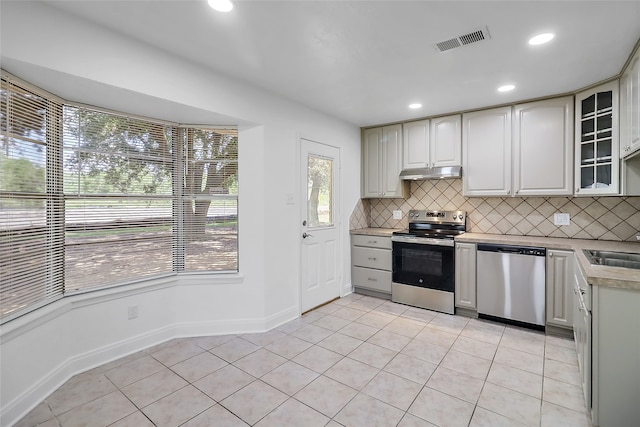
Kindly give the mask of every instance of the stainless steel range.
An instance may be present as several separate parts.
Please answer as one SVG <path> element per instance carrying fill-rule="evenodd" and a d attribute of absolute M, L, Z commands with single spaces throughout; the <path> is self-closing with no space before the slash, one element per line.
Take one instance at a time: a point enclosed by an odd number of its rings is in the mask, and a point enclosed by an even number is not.
<path fill-rule="evenodd" d="M 466 211 L 457 211 L 411 210 L 409 214 L 409 229 L 393 233 L 392 238 L 393 257 L 392 270 L 392 301 L 428 309 L 454 314 L 455 308 L 454 294 L 455 284 L 455 264 L 454 237 L 464 233 L 466 229 Z"/>

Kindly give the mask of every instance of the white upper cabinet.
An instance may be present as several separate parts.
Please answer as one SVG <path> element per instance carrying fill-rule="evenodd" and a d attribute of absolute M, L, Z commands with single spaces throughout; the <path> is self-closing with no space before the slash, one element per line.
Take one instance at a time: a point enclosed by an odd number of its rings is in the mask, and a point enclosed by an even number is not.
<path fill-rule="evenodd" d="M 619 193 L 619 162 L 618 129 L 618 80 L 576 94 L 575 143 L 575 195 L 615 195 Z"/>
<path fill-rule="evenodd" d="M 402 169 L 402 125 L 397 125 L 387 126 L 383 128 L 383 154 L 382 163 L 383 171 L 383 190 L 382 197 L 405 197 L 406 195 L 403 191 L 403 183 L 399 177 Z"/>
<path fill-rule="evenodd" d="M 640 150 L 640 49 L 638 49 L 627 67 L 620 80 L 620 143 L 621 157 L 625 158 L 630 156 Z"/>
<path fill-rule="evenodd" d="M 407 185 L 402 182 L 399 176 L 402 166 L 402 125 L 398 124 L 384 127 L 365 129 L 363 137 L 363 185 L 362 198 L 400 198 L 408 196 Z"/>
<path fill-rule="evenodd" d="M 404 135 L 403 144 L 403 168 L 408 169 L 428 167 L 430 163 L 429 150 L 429 120 L 422 120 L 420 121 L 408 122 L 403 124 Z"/>
<path fill-rule="evenodd" d="M 462 162 L 463 174 L 463 196 L 507 196 L 511 194 L 511 106 L 491 109 L 463 114 L 462 145 L 463 158 Z"/>
<path fill-rule="evenodd" d="M 513 160 L 513 173 L 514 195 L 521 196 L 529 196 L 540 195 L 544 196 L 567 195 L 573 194 L 573 129 L 574 101 L 572 95 L 561 98 L 553 99 L 517 105 L 514 107 Z"/>
<path fill-rule="evenodd" d="M 381 174 L 382 168 L 382 128 L 376 128 L 374 129 L 367 129 L 364 131 L 363 152 L 363 190 L 362 195 L 364 198 L 373 197 L 378 197 L 382 192 Z"/>
<path fill-rule="evenodd" d="M 431 166 L 461 166 L 461 115 L 452 115 L 450 116 L 440 117 L 431 119 L 430 128 L 430 156 Z"/>
<path fill-rule="evenodd" d="M 425 120 L 403 123 L 404 132 L 403 169 L 443 166 L 461 166 L 461 116 L 456 114 L 451 116 L 441 117 Z"/>

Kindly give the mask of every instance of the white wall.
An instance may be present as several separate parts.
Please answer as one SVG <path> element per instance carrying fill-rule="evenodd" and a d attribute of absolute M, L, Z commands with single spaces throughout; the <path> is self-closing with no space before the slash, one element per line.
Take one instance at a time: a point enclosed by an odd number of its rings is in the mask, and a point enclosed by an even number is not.
<path fill-rule="evenodd" d="M 1 425 L 9 425 L 18 419 L 74 374 L 173 337 L 257 331 L 273 327 L 299 314 L 300 217 L 299 140 L 301 136 L 340 148 L 342 162 L 340 198 L 341 214 L 342 288 L 350 289 L 348 218 L 359 197 L 360 163 L 360 132 L 358 127 L 290 102 L 258 89 L 177 59 L 163 52 L 77 20 L 45 5 L 32 2 L 2 2 L 0 33 L 2 68 L 53 93 L 72 100 L 142 115 L 153 115 L 185 122 L 192 112 L 197 124 L 238 124 L 240 147 L 239 254 L 240 274 L 226 276 L 199 274 L 159 279 L 115 289 L 69 297 L 3 325 L 0 330 L 0 383 Z M 127 307 L 138 304 L 140 318 L 127 320 Z M 295 204 L 284 203 L 287 193 L 294 194 Z M 24 37 L 24 28 L 29 28 L 30 36 Z"/>

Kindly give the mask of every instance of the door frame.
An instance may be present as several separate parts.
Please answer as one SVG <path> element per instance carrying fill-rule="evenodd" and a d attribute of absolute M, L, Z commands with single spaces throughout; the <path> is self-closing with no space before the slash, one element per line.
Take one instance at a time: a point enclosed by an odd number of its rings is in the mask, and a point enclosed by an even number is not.
<path fill-rule="evenodd" d="M 307 183 L 302 181 L 301 177 L 306 164 L 307 158 L 302 158 L 303 154 L 302 145 L 304 140 L 308 141 L 314 144 L 318 144 L 336 149 L 338 153 L 337 160 L 337 174 L 341 181 L 342 176 L 341 169 L 341 157 L 342 151 L 340 146 L 319 142 L 318 138 L 311 137 L 304 134 L 298 133 L 296 140 L 296 154 L 298 166 L 297 171 L 297 192 L 300 203 L 296 213 L 297 220 L 295 231 L 299 243 L 298 248 L 297 255 L 298 277 L 299 283 L 297 288 L 298 292 L 298 314 L 302 315 L 302 287 L 303 283 L 302 279 L 304 273 L 302 263 L 302 247 L 303 243 L 302 234 L 302 224 L 306 202 L 306 197 L 302 199 L 303 189 Z M 338 298 L 344 296 L 343 272 L 344 266 L 343 248 L 344 242 L 343 223 L 341 215 L 342 207 L 342 201 L 340 197 L 341 192 L 340 185 L 334 187 L 334 198 L 338 200 L 338 208 L 334 213 L 334 224 L 337 231 L 338 251 L 336 264 L 338 271 Z"/>

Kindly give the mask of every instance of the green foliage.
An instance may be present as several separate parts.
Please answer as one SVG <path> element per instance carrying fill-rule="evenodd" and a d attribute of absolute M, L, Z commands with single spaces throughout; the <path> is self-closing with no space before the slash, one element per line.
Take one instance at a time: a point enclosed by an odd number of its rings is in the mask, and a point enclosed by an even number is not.
<path fill-rule="evenodd" d="M 133 119 L 95 111 L 65 107 L 64 119 L 65 133 L 65 145 L 68 151 L 73 150 L 73 155 L 67 158 L 65 166 L 67 171 L 81 175 L 81 191 L 93 192 L 99 188 L 103 192 L 112 192 L 130 194 L 167 194 L 171 194 L 172 155 L 171 150 L 171 131 L 168 127 L 151 122 Z M 77 144 L 74 148 L 70 146 L 71 139 Z"/>
<path fill-rule="evenodd" d="M 237 194 L 237 158 L 238 140 L 235 132 L 221 133 L 203 129 L 189 129 L 179 136 L 179 130 L 151 122 L 65 106 L 64 116 L 65 152 L 70 153 L 65 162 L 65 191 L 73 193 L 108 194 L 172 194 L 173 152 L 176 144 L 184 144 L 184 153 L 186 161 L 184 186 L 186 194 Z"/>
<path fill-rule="evenodd" d="M 42 194 L 46 192 L 45 168 L 30 161 L 24 158 L 19 158 L 15 159 L 6 157 L 4 154 L 0 154 L 0 191 L 6 192 L 29 193 Z M 32 199 L 18 199 L 14 198 L 8 199 L 3 198 L 1 205 L 5 207 L 15 207 L 19 208 L 40 207 L 44 207 L 44 200 Z"/>

